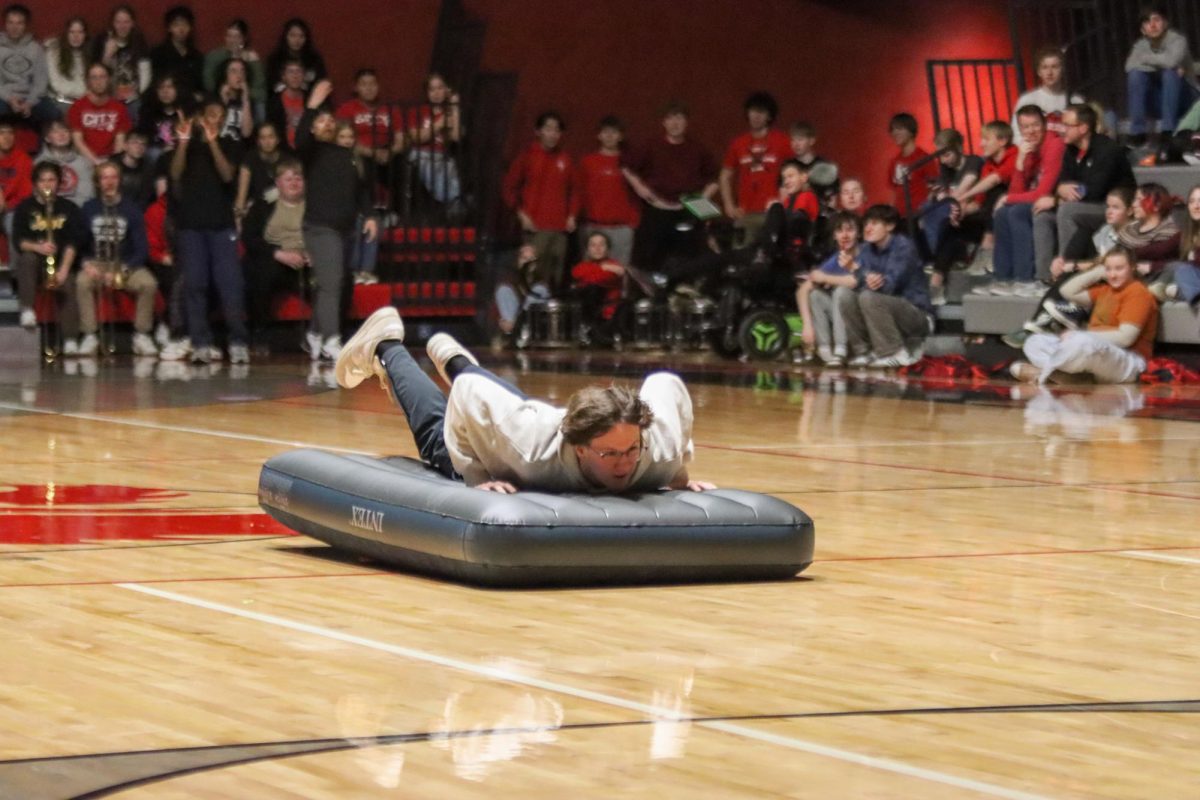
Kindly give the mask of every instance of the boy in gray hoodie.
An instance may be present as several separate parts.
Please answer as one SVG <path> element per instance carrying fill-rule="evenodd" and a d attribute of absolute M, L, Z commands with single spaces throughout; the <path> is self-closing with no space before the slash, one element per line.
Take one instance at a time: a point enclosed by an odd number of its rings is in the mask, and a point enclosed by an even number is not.
<path fill-rule="evenodd" d="M 1149 3 L 1142 7 L 1140 18 L 1142 36 L 1134 44 L 1126 60 L 1127 94 L 1131 133 L 1138 144 L 1144 143 L 1147 117 L 1160 119 L 1160 133 L 1166 136 L 1175 131 L 1181 113 L 1189 107 L 1196 96 L 1194 68 L 1188 42 L 1184 35 L 1170 27 L 1163 3 Z"/>
<path fill-rule="evenodd" d="M 48 95 L 48 66 L 44 49 L 34 38 L 29 29 L 31 14 L 28 8 L 20 4 L 9 4 L 3 10 L 4 30 L 0 34 L 0 115 L 12 115 L 44 122 L 61 116 L 57 106 Z"/>

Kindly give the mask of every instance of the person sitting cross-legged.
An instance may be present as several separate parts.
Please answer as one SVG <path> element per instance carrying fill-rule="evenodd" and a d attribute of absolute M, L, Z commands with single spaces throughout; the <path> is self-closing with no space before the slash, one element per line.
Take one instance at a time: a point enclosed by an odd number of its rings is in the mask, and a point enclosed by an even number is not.
<path fill-rule="evenodd" d="M 660 372 L 647 377 L 639 391 L 615 385 L 585 387 L 572 395 L 565 410 L 531 398 L 478 365 L 474 355 L 446 333 L 437 333 L 427 342 L 427 352 L 450 391 L 448 397 L 419 366 L 404 346 L 404 325 L 395 308 L 388 306 L 375 311 L 340 351 L 334 371 L 340 386 L 350 388 L 376 375 L 405 412 L 421 459 L 441 474 L 479 489 L 502 493 L 521 491 L 613 493 L 653 491 L 664 487 L 700 491 L 716 488 L 711 483 L 690 479 L 687 467 L 693 456 L 691 399 L 682 381 L 675 375 Z"/>
<path fill-rule="evenodd" d="M 1022 382 L 1071 381 L 1090 374 L 1098 383 L 1124 383 L 1137 380 L 1150 358 L 1158 321 L 1158 309 L 1154 296 L 1136 277 L 1137 255 L 1125 245 L 1116 245 L 1104 257 L 1105 283 L 1087 288 L 1088 273 L 1079 274 L 1061 287 L 1061 294 L 1067 299 L 1092 310 L 1087 331 L 1067 330 L 1060 335 L 1036 334 L 1026 339 L 1023 349 L 1028 361 L 1015 361 L 1010 368 L 1013 377 Z"/>
<path fill-rule="evenodd" d="M 907 236 L 895 232 L 900 216 L 894 207 L 880 204 L 871 207 L 864 216 L 863 245 L 852 267 L 845 268 L 856 273 L 859 291 L 837 293 L 838 306 L 846 326 L 852 366 L 869 366 L 877 368 L 892 368 L 912 365 L 921 359 L 924 338 L 930 332 L 932 313 L 928 283 L 916 246 Z"/>

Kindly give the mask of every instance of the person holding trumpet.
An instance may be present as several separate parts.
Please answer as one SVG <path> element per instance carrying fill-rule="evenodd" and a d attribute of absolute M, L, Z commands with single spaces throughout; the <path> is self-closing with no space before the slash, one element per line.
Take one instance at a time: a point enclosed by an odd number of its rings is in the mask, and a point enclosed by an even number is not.
<path fill-rule="evenodd" d="M 57 319 L 63 340 L 62 355 L 70 356 L 78 354 L 79 312 L 72 272 L 81 241 L 86 237 L 79 208 L 69 201 L 56 196 L 62 176 L 60 166 L 51 162 L 38 162 L 33 171 L 34 193 L 19 204 L 14 214 L 13 229 L 17 255 L 15 270 L 18 286 L 21 326 L 34 328 L 38 324 L 34 306 L 39 284 L 52 291 L 56 299 Z"/>
<path fill-rule="evenodd" d="M 151 336 L 154 319 L 154 307 L 158 284 L 154 276 L 147 267 L 148 245 L 143 215 L 136 202 L 121 195 L 122 169 L 116 161 L 104 161 L 95 170 L 97 196 L 83 205 L 82 213 L 88 236 L 80 271 L 76 280 L 80 321 L 83 337 L 79 344 L 79 356 L 94 356 L 99 348 L 96 294 L 100 286 L 112 291 L 126 291 L 136 296 L 136 305 L 132 348 L 135 356 L 158 356 L 158 350 Z"/>

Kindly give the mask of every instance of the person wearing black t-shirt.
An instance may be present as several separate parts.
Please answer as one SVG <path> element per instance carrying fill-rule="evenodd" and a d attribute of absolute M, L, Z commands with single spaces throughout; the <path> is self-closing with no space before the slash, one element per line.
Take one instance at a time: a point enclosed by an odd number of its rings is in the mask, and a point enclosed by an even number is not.
<path fill-rule="evenodd" d="M 229 355 L 231 363 L 248 363 L 248 356 L 244 301 L 244 280 L 238 259 L 237 240 L 233 210 L 233 187 L 237 166 L 242 156 L 239 142 L 220 137 L 226 108 L 220 98 L 210 97 L 203 104 L 198 118 L 183 123 L 177 133 L 179 143 L 171 158 L 170 173 L 175 189 L 175 216 L 178 229 L 178 255 L 184 278 L 186 314 L 194 362 L 205 363 L 221 358 L 220 350 L 214 347 L 207 306 L 210 282 L 216 286 L 229 336 Z"/>
<path fill-rule="evenodd" d="M 343 299 L 349 299 L 349 274 L 346 267 L 346 255 L 353 241 L 359 216 L 365 219 L 362 230 L 368 242 L 374 241 L 377 231 L 377 222 L 372 215 L 370 185 L 352 139 L 345 148 L 335 142 L 336 120 L 330 112 L 320 110 L 332 91 L 332 83 L 323 79 L 314 86 L 296 134 L 297 150 L 304 162 L 307 196 L 315 200 L 306 204 L 304 219 L 304 238 L 315 278 L 313 330 L 308 335 L 309 351 L 314 361 L 320 358 L 336 359 L 341 349 L 340 323 L 343 310 Z"/>

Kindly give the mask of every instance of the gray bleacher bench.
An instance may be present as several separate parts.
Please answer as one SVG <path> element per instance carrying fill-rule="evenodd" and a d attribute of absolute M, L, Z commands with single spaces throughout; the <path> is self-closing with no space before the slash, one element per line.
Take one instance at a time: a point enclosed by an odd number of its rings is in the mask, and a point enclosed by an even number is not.
<path fill-rule="evenodd" d="M 1038 305 L 1038 298 L 980 295 L 967 295 L 963 298 L 964 332 L 970 334 L 991 334 L 1000 335 L 1020 329 L 1025 322 L 1031 318 Z M 1163 343 L 1180 344 L 1200 344 L 1200 317 L 1194 309 L 1182 301 L 1170 301 L 1161 305 L 1159 328 L 1156 340 Z"/>

